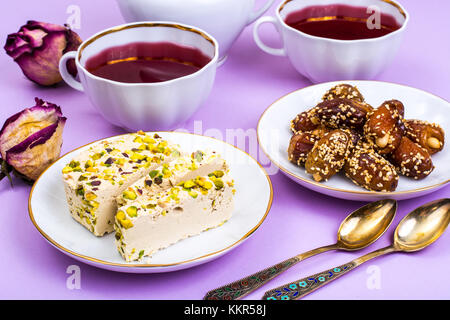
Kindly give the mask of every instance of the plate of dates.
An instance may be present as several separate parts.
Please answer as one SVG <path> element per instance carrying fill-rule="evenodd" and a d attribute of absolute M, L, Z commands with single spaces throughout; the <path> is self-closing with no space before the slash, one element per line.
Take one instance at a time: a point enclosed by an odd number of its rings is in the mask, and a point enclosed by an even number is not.
<path fill-rule="evenodd" d="M 445 187 L 450 181 L 450 151 L 445 142 L 445 134 L 450 131 L 450 103 L 441 98 L 422 90 L 398 84 L 376 81 L 340 81 L 319 84 L 303 88 L 288 94 L 276 101 L 266 109 L 259 120 L 257 131 L 259 144 L 266 155 L 284 174 L 306 188 L 331 196 L 348 200 L 369 201 L 385 198 L 400 200 L 421 196 Z"/>

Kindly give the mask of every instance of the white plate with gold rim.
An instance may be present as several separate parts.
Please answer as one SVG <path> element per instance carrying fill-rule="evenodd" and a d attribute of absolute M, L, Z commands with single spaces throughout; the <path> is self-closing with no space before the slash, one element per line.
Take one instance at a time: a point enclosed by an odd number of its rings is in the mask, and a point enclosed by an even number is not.
<path fill-rule="evenodd" d="M 402 101 L 405 106 L 405 118 L 410 119 L 414 118 L 437 123 L 442 126 L 447 136 L 450 132 L 450 104 L 441 98 L 421 90 L 403 85 L 377 81 L 334 81 L 306 87 L 288 94 L 276 101 L 265 110 L 259 121 L 257 129 L 258 140 L 261 148 L 272 162 L 287 176 L 301 185 L 312 190 L 331 196 L 343 199 L 362 201 L 372 201 L 383 198 L 388 198 L 400 200 L 421 196 L 437 190 L 447 185 L 450 181 L 450 147 L 446 145 L 442 151 L 432 156 L 432 160 L 435 166 L 434 171 L 429 176 L 422 180 L 414 180 L 403 176 L 399 177 L 398 188 L 393 192 L 379 192 L 369 191 L 356 185 L 340 172 L 325 182 L 317 182 L 301 167 L 297 166 L 289 161 L 287 155 L 287 150 L 292 133 L 290 129 L 290 121 L 299 113 L 311 108 L 321 101 L 323 94 L 332 87 L 340 83 L 347 83 L 357 86 L 367 102 L 377 108 L 383 101 L 394 99 Z"/>
<path fill-rule="evenodd" d="M 178 132 L 157 132 L 160 136 L 180 145 L 183 150 L 201 150 L 210 149 L 219 152 L 230 166 L 230 172 L 235 181 L 235 209 L 231 218 L 220 227 L 206 231 L 200 234 L 181 241 L 155 254 L 150 258 L 141 262 L 125 262 L 118 252 L 114 242 L 114 234 L 110 234 L 103 237 L 96 237 L 72 218 L 69 212 L 63 185 L 61 170 L 74 156 L 90 147 L 92 144 L 81 147 L 66 154 L 48 168 L 36 181 L 31 191 L 29 199 L 29 215 L 36 228 L 47 241 L 62 252 L 78 260 L 94 266 L 114 271 L 136 273 L 152 273 L 173 271 L 192 267 L 219 257 L 239 245 L 257 230 L 266 217 L 271 207 L 273 192 L 271 182 L 267 174 L 258 162 L 243 151 L 231 145 L 219 140 L 204 136 Z M 106 139 L 109 140 L 121 137 L 117 136 Z"/>

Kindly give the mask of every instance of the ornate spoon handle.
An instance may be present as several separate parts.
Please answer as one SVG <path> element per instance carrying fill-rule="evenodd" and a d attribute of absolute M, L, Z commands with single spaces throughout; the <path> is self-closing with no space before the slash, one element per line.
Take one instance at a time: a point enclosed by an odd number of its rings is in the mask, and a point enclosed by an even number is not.
<path fill-rule="evenodd" d="M 275 265 L 264 269 L 249 276 L 243 278 L 221 287 L 212 290 L 207 293 L 203 299 L 206 300 L 233 300 L 241 298 L 257 289 L 294 265 L 299 262 L 314 255 L 331 250 L 335 250 L 339 247 L 335 243 L 335 245 L 326 246 L 314 249 L 285 260 Z"/>
<path fill-rule="evenodd" d="M 375 257 L 395 251 L 394 247 L 388 246 L 390 247 L 383 248 L 367 254 L 343 265 L 315 274 L 270 290 L 265 293 L 262 300 L 292 300 L 299 299 L 322 287 L 352 270 L 363 263 Z"/>

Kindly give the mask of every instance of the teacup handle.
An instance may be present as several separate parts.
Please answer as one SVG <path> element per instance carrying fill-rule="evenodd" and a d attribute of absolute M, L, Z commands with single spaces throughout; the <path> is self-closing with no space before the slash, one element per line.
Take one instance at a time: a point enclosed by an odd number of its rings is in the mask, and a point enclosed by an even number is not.
<path fill-rule="evenodd" d="M 71 59 L 75 59 L 76 57 L 77 51 L 69 51 L 62 56 L 59 62 L 59 71 L 64 81 L 70 86 L 75 89 L 80 91 L 84 91 L 82 84 L 78 81 L 68 72 L 67 67 L 67 61 Z"/>
<path fill-rule="evenodd" d="M 277 19 L 271 16 L 265 16 L 257 20 L 253 28 L 253 36 L 255 41 L 259 48 L 267 53 L 274 55 L 281 56 L 286 56 L 286 51 L 284 47 L 282 48 L 273 48 L 268 46 L 262 42 L 259 36 L 259 28 L 262 24 L 267 23 L 272 23 L 275 27 L 278 33 L 280 34 Z"/>
<path fill-rule="evenodd" d="M 250 15 L 248 19 L 247 24 L 248 25 L 252 23 L 268 10 L 270 6 L 274 3 L 274 0 L 268 0 L 265 4 L 264 6 L 263 6 L 258 10 L 254 12 Z"/>

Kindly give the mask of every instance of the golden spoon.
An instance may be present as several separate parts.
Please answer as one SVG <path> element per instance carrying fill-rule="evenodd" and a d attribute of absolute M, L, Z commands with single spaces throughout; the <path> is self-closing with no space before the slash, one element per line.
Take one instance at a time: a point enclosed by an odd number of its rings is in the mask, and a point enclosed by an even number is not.
<path fill-rule="evenodd" d="M 395 231 L 393 244 L 387 247 L 374 251 L 343 265 L 284 285 L 266 292 L 263 297 L 264 300 L 281 300 L 298 299 L 329 283 L 365 262 L 376 257 L 389 253 L 396 252 L 410 252 L 420 250 L 428 246 L 440 237 L 447 227 L 450 221 L 450 198 L 430 202 L 414 210 L 401 220 Z"/>
<path fill-rule="evenodd" d="M 260 287 L 300 261 L 323 252 L 334 250 L 345 250 L 349 251 L 361 249 L 369 245 L 378 239 L 390 225 L 395 215 L 398 203 L 394 200 L 386 199 L 367 204 L 350 214 L 340 225 L 337 236 L 337 241 L 335 244 L 317 248 L 295 256 L 275 265 L 229 284 L 210 291 L 204 297 L 205 300 L 222 300 L 239 299 Z"/>

